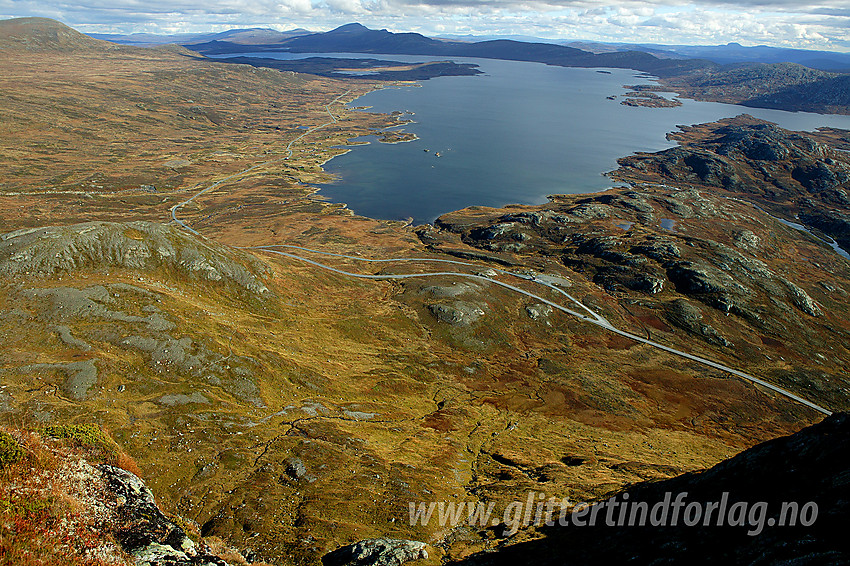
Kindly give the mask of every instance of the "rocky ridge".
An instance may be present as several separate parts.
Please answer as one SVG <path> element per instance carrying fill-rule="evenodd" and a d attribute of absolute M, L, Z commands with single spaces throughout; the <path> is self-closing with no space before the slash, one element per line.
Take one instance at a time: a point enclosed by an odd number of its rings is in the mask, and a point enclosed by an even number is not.
<path fill-rule="evenodd" d="M 93 222 L 68 226 L 25 229 L 0 235 L 0 276 L 12 277 L 25 276 L 48 277 L 60 272 L 67 272 L 88 267 L 100 269 L 119 268 L 138 270 L 170 269 L 201 281 L 230 283 L 258 296 L 267 295 L 269 290 L 252 270 L 263 269 L 262 265 L 251 257 L 215 243 L 196 238 L 176 228 L 144 221 L 123 223 Z"/>

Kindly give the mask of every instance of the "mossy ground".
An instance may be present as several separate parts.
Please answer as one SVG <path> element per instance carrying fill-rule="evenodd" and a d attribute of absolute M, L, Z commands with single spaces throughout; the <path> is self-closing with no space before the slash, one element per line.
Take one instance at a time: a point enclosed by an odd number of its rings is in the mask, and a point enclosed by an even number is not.
<path fill-rule="evenodd" d="M 0 468 L 0 564 L 7 566 L 103 566 L 107 564 L 129 564 L 133 561 L 120 550 L 102 526 L 92 521 L 82 521 L 87 503 L 64 491 L 60 477 L 67 461 L 83 459 L 92 464 L 103 463 L 131 462 L 96 424 L 48 427 L 51 433 L 18 426 L 5 428 L 0 435 L 13 439 L 16 447 L 17 460 Z"/>

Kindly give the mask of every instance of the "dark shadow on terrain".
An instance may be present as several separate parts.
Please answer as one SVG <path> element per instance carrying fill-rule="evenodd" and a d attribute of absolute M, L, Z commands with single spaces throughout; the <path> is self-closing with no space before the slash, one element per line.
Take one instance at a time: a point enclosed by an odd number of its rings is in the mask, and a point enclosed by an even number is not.
<path fill-rule="evenodd" d="M 763 443 L 705 471 L 690 473 L 665 481 L 637 485 L 628 490 L 630 504 L 647 501 L 651 518 L 653 506 L 664 501 L 667 492 L 675 502 L 677 494 L 686 493 L 676 526 L 605 527 L 607 508 L 599 512 L 596 527 L 574 526 L 544 528 L 545 537 L 539 540 L 507 546 L 495 553 L 479 554 L 453 564 L 467 566 L 531 564 L 540 565 L 605 564 L 846 564 L 850 563 L 850 539 L 847 535 L 850 514 L 850 415 L 842 412 L 796 434 Z M 725 518 L 729 521 L 740 520 L 748 526 L 682 526 L 689 502 L 721 502 L 728 492 Z M 771 519 L 777 519 L 783 502 L 796 502 L 801 508 L 810 502 L 817 505 L 816 521 L 810 526 L 801 526 L 799 517 L 795 527 L 768 526 Z M 612 513 L 612 520 L 616 525 L 621 510 L 618 506 Z M 750 506 L 744 511 L 733 506 L 738 502 L 747 502 Z M 717 525 L 718 510 L 714 510 L 711 525 Z M 765 514 L 757 505 L 759 501 L 767 504 Z M 672 518 L 672 503 L 668 507 L 668 523 Z M 632 508 L 628 508 L 624 521 L 627 525 Z M 760 534 L 748 534 L 759 530 L 758 524 L 764 525 Z M 624 496 L 621 492 L 616 501 L 622 501 Z"/>

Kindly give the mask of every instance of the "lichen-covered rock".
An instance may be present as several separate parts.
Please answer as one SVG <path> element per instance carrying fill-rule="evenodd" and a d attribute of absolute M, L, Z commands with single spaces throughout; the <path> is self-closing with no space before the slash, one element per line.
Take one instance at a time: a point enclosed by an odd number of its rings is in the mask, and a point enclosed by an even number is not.
<path fill-rule="evenodd" d="M 609 217 L 610 213 L 608 207 L 602 204 L 590 202 L 590 203 L 583 204 L 569 210 L 568 215 L 584 220 L 604 219 Z"/>
<path fill-rule="evenodd" d="M 325 566 L 399 566 L 407 562 L 420 559 L 427 559 L 428 555 L 425 543 L 417 541 L 382 538 L 363 541 L 341 548 L 326 555 L 322 561 Z"/>
<path fill-rule="evenodd" d="M 699 309 L 684 299 L 677 299 L 665 305 L 665 311 L 667 320 L 674 325 L 688 332 L 702 337 L 708 342 L 713 344 L 727 347 L 733 345 L 713 327 L 703 322 L 703 314 Z"/>
<path fill-rule="evenodd" d="M 630 251 L 636 254 L 640 254 L 660 262 L 662 262 L 681 257 L 681 252 L 678 246 L 671 242 L 661 241 L 651 241 L 632 247 Z"/>
<path fill-rule="evenodd" d="M 526 307 L 526 312 L 532 320 L 536 320 L 545 319 L 549 317 L 553 311 L 553 309 L 550 305 L 541 303 L 537 303 Z"/>
<path fill-rule="evenodd" d="M 686 294 L 697 294 L 720 293 L 729 288 L 729 281 L 731 277 L 710 266 L 688 262 L 681 262 L 668 269 L 667 275 L 679 291 Z"/>
<path fill-rule="evenodd" d="M 756 234 L 749 230 L 743 230 L 736 233 L 733 238 L 734 244 L 740 248 L 750 251 L 756 250 L 760 244 L 760 239 Z"/>
<path fill-rule="evenodd" d="M 461 301 L 457 301 L 451 304 L 433 304 L 428 306 L 429 310 L 439 321 L 458 326 L 467 326 L 475 322 L 485 315 L 485 311 L 480 307 L 472 303 Z"/>
<path fill-rule="evenodd" d="M 814 300 L 800 287 L 789 281 L 785 281 L 791 299 L 795 306 L 807 314 L 817 317 L 822 315 L 822 311 Z"/>
<path fill-rule="evenodd" d="M 182 529 L 167 519 L 156 505 L 153 494 L 139 477 L 123 469 L 104 464 L 99 466 L 109 491 L 116 501 L 115 536 L 124 549 L 133 552 L 146 548 L 153 543 L 168 546 L 184 554 L 195 546 Z"/>
<path fill-rule="evenodd" d="M 284 476 L 281 477 L 282 480 L 301 481 L 305 481 L 311 483 L 317 480 L 315 475 L 309 473 L 307 468 L 302 459 L 297 457 L 290 457 L 285 462 Z"/>
<path fill-rule="evenodd" d="M 167 518 L 156 505 L 153 494 L 141 479 L 130 472 L 107 464 L 97 466 L 106 485 L 106 493 L 112 500 L 108 506 L 112 515 L 109 523 L 113 535 L 125 551 L 136 557 L 138 566 L 228 566 L 227 562 L 219 557 L 199 550 L 182 529 Z"/>

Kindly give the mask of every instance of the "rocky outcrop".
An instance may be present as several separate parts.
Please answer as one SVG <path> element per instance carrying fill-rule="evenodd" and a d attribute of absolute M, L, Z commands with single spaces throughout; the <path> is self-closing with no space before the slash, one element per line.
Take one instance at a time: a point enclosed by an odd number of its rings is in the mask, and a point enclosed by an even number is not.
<path fill-rule="evenodd" d="M 528 316 L 533 320 L 545 320 L 549 324 L 548 320 L 546 320 L 553 312 L 553 307 L 547 304 L 537 303 L 527 306 L 525 310 Z"/>
<path fill-rule="evenodd" d="M 805 224 L 831 236 L 845 249 L 850 248 L 850 224 L 847 220 L 850 214 L 850 159 L 846 152 L 804 133 L 787 131 L 773 124 L 745 115 L 715 123 L 688 127 L 670 137 L 680 142 L 681 146 L 651 154 L 641 154 L 620 159 L 621 168 L 611 175 L 622 180 L 663 180 L 675 185 L 702 185 L 751 199 L 777 216 L 792 219 L 797 217 Z M 747 242 L 736 242 L 746 248 Z"/>
<path fill-rule="evenodd" d="M 685 330 L 690 333 L 702 337 L 710 343 L 727 347 L 733 345 L 727 339 L 720 335 L 716 329 L 709 325 L 703 322 L 703 314 L 699 309 L 684 299 L 678 299 L 666 305 L 665 311 L 667 320 L 674 325 Z"/>
<path fill-rule="evenodd" d="M 196 545 L 179 526 L 165 516 L 156 503 L 152 492 L 139 477 L 128 471 L 109 464 L 91 465 L 86 460 L 73 457 L 60 462 L 55 489 L 63 496 L 74 502 L 75 511 L 60 528 L 71 533 L 76 531 L 95 530 L 103 541 L 116 541 L 123 551 L 132 557 L 136 566 L 228 566 L 227 562 L 217 555 L 210 553 L 205 545 Z M 113 563 L 122 564 L 126 563 L 122 559 Z"/>
<path fill-rule="evenodd" d="M 428 309 L 439 321 L 453 325 L 460 326 L 468 326 L 476 322 L 485 315 L 485 311 L 476 304 L 464 301 L 457 301 L 450 304 L 434 304 L 428 305 Z"/>
<path fill-rule="evenodd" d="M 161 558 L 148 560 L 152 563 L 170 558 L 186 560 L 189 553 L 194 553 L 194 544 L 187 536 L 184 531 L 166 518 L 156 505 L 153 494 L 140 478 L 129 472 L 116 467 L 103 464 L 99 468 L 107 487 L 107 492 L 114 498 L 113 534 L 124 549 L 133 554 Z"/>
<path fill-rule="evenodd" d="M 112 534 L 124 550 L 135 557 L 137 566 L 229 566 L 225 559 L 210 553 L 207 545 L 196 545 L 181 528 L 168 519 L 157 506 L 152 492 L 139 477 L 123 469 L 104 464 L 98 467 L 106 486 L 107 504 L 112 516 L 108 522 Z"/>
<path fill-rule="evenodd" d="M 242 255 L 222 245 L 210 242 L 167 225 L 137 221 L 125 223 L 92 222 L 67 226 L 26 229 L 0 235 L 0 276 L 12 277 L 25 276 L 46 276 L 87 267 L 97 269 L 122 268 L 140 270 L 169 269 L 204 282 L 228 282 L 257 295 L 266 295 L 270 292 L 255 271 L 263 269 L 260 263 L 246 255 Z"/>
<path fill-rule="evenodd" d="M 407 562 L 420 559 L 427 559 L 428 555 L 425 543 L 416 541 L 381 538 L 366 540 L 341 548 L 326 555 L 322 560 L 323 566 L 399 566 Z"/>
<path fill-rule="evenodd" d="M 791 282 L 785 281 L 786 285 L 788 289 L 792 302 L 802 311 L 811 316 L 821 316 L 822 312 L 817 304 L 803 289 Z"/>

